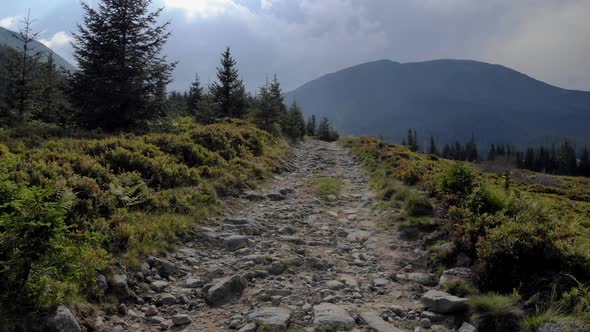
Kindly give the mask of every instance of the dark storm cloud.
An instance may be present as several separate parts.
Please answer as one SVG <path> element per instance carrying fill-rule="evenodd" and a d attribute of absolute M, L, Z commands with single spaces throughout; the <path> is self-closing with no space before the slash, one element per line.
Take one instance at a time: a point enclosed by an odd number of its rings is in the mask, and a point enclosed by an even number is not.
<path fill-rule="evenodd" d="M 447 58 L 471 59 L 503 64 L 550 83 L 569 88 L 590 89 L 590 40 L 586 37 L 590 28 L 590 0 L 492 0 L 484 1 L 462 0 L 154 0 L 154 6 L 167 5 L 162 20 L 172 20 L 171 30 L 173 34 L 165 49 L 171 60 L 179 61 L 172 89 L 185 89 L 196 73 L 200 74 L 202 81 L 214 80 L 219 56 L 225 46 L 230 45 L 239 64 L 242 76 L 250 90 L 254 90 L 264 82 L 267 77 L 276 73 L 286 88 L 290 89 L 326 73 L 360 63 L 384 58 L 402 62 Z M 15 11 L 19 8 L 23 11 L 30 6 L 41 15 L 38 25 L 44 28 L 43 38 L 49 41 L 60 32 L 72 32 L 80 18 L 80 9 L 76 0 L 57 0 L 46 6 L 39 0 L 22 0 L 14 3 L 0 14 L 0 19 L 16 15 Z M 58 51 L 71 52 L 67 45 L 61 45 Z"/>

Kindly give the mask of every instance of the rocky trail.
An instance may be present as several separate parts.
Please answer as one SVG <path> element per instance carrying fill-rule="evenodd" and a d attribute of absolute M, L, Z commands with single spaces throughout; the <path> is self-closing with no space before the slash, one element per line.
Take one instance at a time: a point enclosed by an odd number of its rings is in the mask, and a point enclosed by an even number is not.
<path fill-rule="evenodd" d="M 177 331 L 334 331 L 345 330 L 368 331 L 406 331 L 437 329 L 446 316 L 424 310 L 422 295 L 438 285 L 438 279 L 426 271 L 427 252 L 415 241 L 403 240 L 394 227 L 383 227 L 384 221 L 392 212 L 374 208 L 374 195 L 358 162 L 348 150 L 335 143 L 308 141 L 294 148 L 293 156 L 286 167 L 291 170 L 277 175 L 258 191 L 244 193 L 241 197 L 229 201 L 224 213 L 212 220 L 211 226 L 202 228 L 180 249 L 166 257 L 149 257 L 142 266 L 141 272 L 129 277 L 128 285 L 131 301 L 119 307 L 119 315 L 99 317 L 96 324 L 97 330 L 112 331 L 157 331 L 170 329 Z M 312 179 L 331 177 L 342 180 L 342 193 L 329 204 L 322 201 L 314 190 Z M 440 303 L 436 291 L 432 291 L 432 304 L 440 314 L 453 305 L 465 305 L 463 299 L 446 298 Z"/>

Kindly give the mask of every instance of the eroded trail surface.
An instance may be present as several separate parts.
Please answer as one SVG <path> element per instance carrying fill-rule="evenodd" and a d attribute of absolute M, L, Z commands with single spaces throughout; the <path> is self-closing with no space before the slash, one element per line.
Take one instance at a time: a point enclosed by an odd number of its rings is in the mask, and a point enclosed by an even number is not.
<path fill-rule="evenodd" d="M 127 316 L 107 318 L 109 330 L 157 331 L 163 329 L 190 331 L 257 331 L 279 330 L 300 331 L 331 330 L 366 330 L 387 331 L 412 330 L 421 323 L 419 296 L 423 291 L 423 285 L 430 283 L 429 275 L 422 273 L 424 252 L 414 243 L 402 240 L 393 228 L 382 226 L 387 213 L 374 208 L 374 195 L 369 188 L 368 179 L 351 153 L 335 143 L 308 141 L 293 149 L 295 154 L 287 167 L 291 170 L 278 175 L 259 191 L 246 193 L 241 197 L 229 202 L 225 213 L 214 220 L 213 226 L 201 229 L 185 247 L 166 257 L 149 257 L 137 278 L 143 278 L 145 285 L 139 283 L 135 288 L 138 303 L 128 305 Z M 343 180 L 341 194 L 330 204 L 323 203 L 314 190 L 313 179 L 331 177 Z"/>

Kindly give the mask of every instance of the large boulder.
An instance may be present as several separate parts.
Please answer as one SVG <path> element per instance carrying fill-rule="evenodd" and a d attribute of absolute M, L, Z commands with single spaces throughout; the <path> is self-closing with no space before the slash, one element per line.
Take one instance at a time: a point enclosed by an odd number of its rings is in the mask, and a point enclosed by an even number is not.
<path fill-rule="evenodd" d="M 241 275 L 235 275 L 230 277 L 224 278 L 220 280 L 213 286 L 208 290 L 207 298 L 207 302 L 212 305 L 216 306 L 224 304 L 232 300 L 232 299 L 241 297 L 244 290 L 248 287 L 248 283 L 246 279 Z"/>
<path fill-rule="evenodd" d="M 444 292 L 436 290 L 430 290 L 423 295 L 421 301 L 422 299 L 423 304 L 433 312 L 442 314 L 460 312 L 466 311 L 468 308 L 468 299 L 464 298 L 460 298 Z"/>
<path fill-rule="evenodd" d="M 477 329 L 475 327 L 468 323 L 464 322 L 459 329 L 458 332 L 477 332 Z"/>
<path fill-rule="evenodd" d="M 275 307 L 264 307 L 256 310 L 248 316 L 253 321 L 259 326 L 264 327 L 273 331 L 282 331 L 287 330 L 290 324 L 291 314 L 289 310 L 283 308 Z"/>
<path fill-rule="evenodd" d="M 318 329 L 333 330 L 349 330 L 355 325 L 355 321 L 353 317 L 344 309 L 334 304 L 328 303 L 322 303 L 313 307 L 314 315 L 314 324 Z"/>
<path fill-rule="evenodd" d="M 75 317 L 67 307 L 63 305 L 60 305 L 53 314 L 46 318 L 46 326 L 47 330 L 51 331 L 72 332 L 80 332 L 81 330 L 80 326 L 78 322 Z"/>

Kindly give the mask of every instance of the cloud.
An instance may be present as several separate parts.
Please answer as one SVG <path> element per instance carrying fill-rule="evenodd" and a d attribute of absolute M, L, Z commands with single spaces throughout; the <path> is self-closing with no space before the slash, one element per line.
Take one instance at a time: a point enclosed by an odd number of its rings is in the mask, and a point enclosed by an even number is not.
<path fill-rule="evenodd" d="M 230 9 L 240 6 L 231 0 L 164 0 L 165 8 L 181 10 L 189 17 L 206 17 L 213 16 L 225 13 Z"/>
<path fill-rule="evenodd" d="M 15 29 L 19 21 L 19 17 L 7 17 L 5 18 L 0 19 L 0 27 L 2 27 L 8 29 Z"/>
<path fill-rule="evenodd" d="M 533 8 L 528 8 L 527 12 L 515 16 L 518 20 L 511 30 L 503 32 L 493 37 L 482 51 L 482 57 L 492 61 L 516 68 L 532 76 L 564 87 L 590 90 L 590 43 L 587 38 L 590 30 L 590 22 L 587 17 L 590 12 L 590 2 L 583 0 L 566 0 L 558 2 L 550 2 L 546 1 Z"/>
<path fill-rule="evenodd" d="M 70 43 L 73 39 L 72 37 L 65 32 L 61 31 L 56 33 L 49 39 L 40 39 L 39 41 L 51 49 L 58 49 L 62 48 Z"/>

